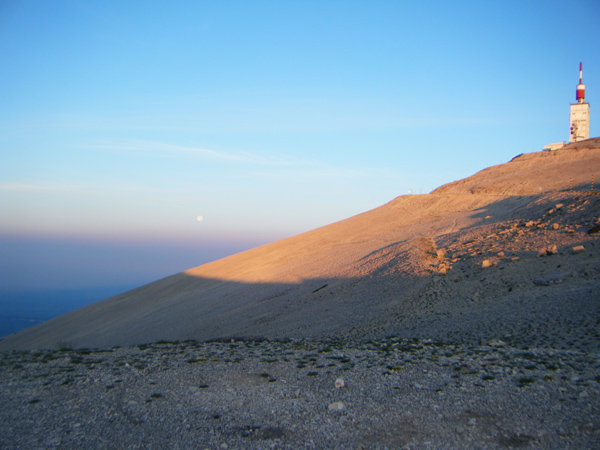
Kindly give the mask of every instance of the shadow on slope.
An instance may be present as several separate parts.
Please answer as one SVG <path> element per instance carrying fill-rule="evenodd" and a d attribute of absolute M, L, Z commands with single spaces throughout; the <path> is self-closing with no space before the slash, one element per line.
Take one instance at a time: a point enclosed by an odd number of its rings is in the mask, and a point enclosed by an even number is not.
<path fill-rule="evenodd" d="M 599 254 L 597 239 L 575 229 L 588 226 L 590 215 L 598 217 L 598 197 L 556 194 L 543 196 L 503 198 L 489 202 L 470 196 L 464 201 L 457 196 L 428 195 L 397 199 L 385 206 L 350 219 L 178 274 L 80 309 L 1 339 L 0 350 L 47 348 L 62 346 L 98 348 L 190 339 L 202 341 L 237 336 L 262 336 L 268 339 L 294 337 L 362 339 L 390 335 L 476 343 L 496 338 L 526 345 L 596 345 L 600 337 L 596 328 L 600 317 Z M 558 254 L 545 259 L 536 257 L 539 243 L 558 243 Z M 589 253 L 574 256 L 569 248 L 578 243 L 585 243 Z M 533 282 L 542 276 L 552 281 L 541 287 Z M 492 267 L 482 268 L 483 259 L 491 259 Z M 536 223 L 528 227 L 524 221 L 536 218 Z M 557 200 L 565 204 L 559 211 L 555 206 Z M 272 277 L 266 281 L 259 279 L 267 274 Z M 402 217 L 411 213 L 410 222 Z M 517 218 L 521 224 L 508 223 Z"/>
<path fill-rule="evenodd" d="M 312 279 L 297 283 L 247 283 L 197 278 L 180 274 L 67 314 L 0 340 L 0 350 L 68 347 L 77 348 L 106 348 L 141 344 L 160 341 L 207 340 L 248 337 L 275 338 L 335 338 L 361 340 L 393 335 L 398 337 L 478 344 L 493 339 L 501 339 L 514 346 L 534 346 L 599 348 L 600 336 L 596 328 L 600 318 L 600 287 L 598 281 L 582 275 L 578 269 L 567 273 L 551 267 L 539 267 L 543 263 L 531 252 L 514 253 L 520 259 L 517 263 L 507 259 L 488 269 L 481 269 L 481 255 L 461 261 L 445 276 L 434 275 L 413 277 L 380 274 L 354 279 Z M 538 287 L 533 282 L 534 276 L 552 280 L 546 287 Z M 565 278 L 553 284 L 557 273 Z"/>

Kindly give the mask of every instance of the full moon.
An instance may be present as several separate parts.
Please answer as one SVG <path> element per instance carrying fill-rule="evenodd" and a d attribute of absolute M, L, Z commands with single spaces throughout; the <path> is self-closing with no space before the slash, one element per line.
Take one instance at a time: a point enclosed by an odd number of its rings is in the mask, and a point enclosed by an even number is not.
<path fill-rule="evenodd" d="M 202 215 L 198 215 L 197 217 L 197 221 L 200 222 L 203 220 L 203 216 Z"/>

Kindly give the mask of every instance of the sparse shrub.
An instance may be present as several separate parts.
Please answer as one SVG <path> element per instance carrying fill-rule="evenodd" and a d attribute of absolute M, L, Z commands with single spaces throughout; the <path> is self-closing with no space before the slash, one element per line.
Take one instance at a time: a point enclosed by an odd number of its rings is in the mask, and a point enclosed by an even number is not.
<path fill-rule="evenodd" d="M 524 387 L 528 385 L 532 384 L 536 381 L 534 377 L 524 376 L 520 377 L 517 380 L 519 387 Z"/>

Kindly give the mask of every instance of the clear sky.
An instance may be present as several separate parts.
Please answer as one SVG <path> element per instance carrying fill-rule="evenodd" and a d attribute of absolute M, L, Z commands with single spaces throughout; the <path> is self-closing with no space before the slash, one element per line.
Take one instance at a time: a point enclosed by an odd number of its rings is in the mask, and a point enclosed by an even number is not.
<path fill-rule="evenodd" d="M 402 194 L 428 192 L 440 185 L 569 137 L 569 103 L 574 102 L 580 61 L 584 62 L 584 80 L 591 109 L 591 137 L 600 133 L 600 1 L 514 1 L 159 1 L 1 0 L 0 9 L 0 289 L 141 284 L 249 247 L 306 231 L 372 209 Z"/>

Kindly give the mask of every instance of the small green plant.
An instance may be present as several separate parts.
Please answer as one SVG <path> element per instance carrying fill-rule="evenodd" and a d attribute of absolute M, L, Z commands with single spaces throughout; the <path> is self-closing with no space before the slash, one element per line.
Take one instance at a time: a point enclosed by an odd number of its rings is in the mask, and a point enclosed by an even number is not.
<path fill-rule="evenodd" d="M 520 387 L 524 387 L 534 383 L 536 381 L 534 377 L 524 376 L 521 377 L 517 379 L 518 386 Z"/>

